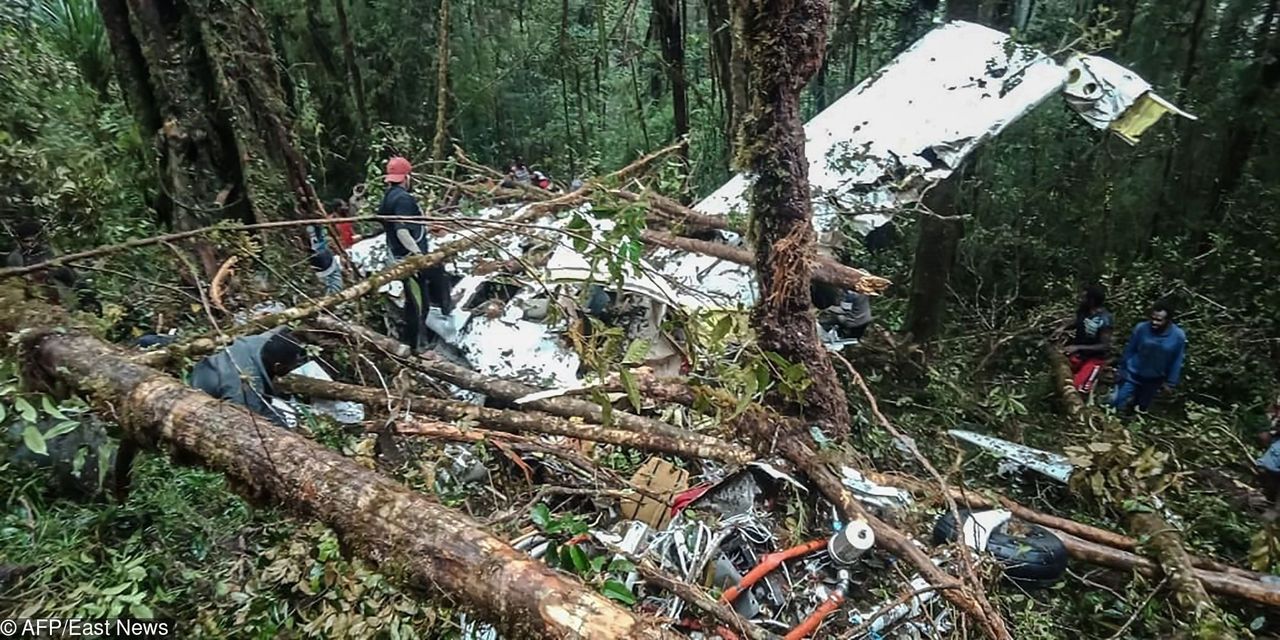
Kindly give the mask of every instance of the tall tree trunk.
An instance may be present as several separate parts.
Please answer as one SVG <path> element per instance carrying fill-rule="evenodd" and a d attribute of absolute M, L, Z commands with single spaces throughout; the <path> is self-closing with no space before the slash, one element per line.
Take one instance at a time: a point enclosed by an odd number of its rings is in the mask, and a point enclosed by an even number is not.
<path fill-rule="evenodd" d="M 140 44 L 134 36 L 129 21 L 129 10 L 126 0 L 97 0 L 97 6 L 102 17 L 112 52 L 116 76 L 128 106 L 131 110 L 144 136 L 157 135 L 163 124 L 156 97 L 152 88 L 148 72 L 147 63 Z M 175 223 L 173 201 L 169 190 L 163 188 L 153 205 L 162 225 L 171 226 Z M 156 178 L 163 178 L 165 165 L 161 160 L 156 166 Z"/>
<path fill-rule="evenodd" d="M 150 106 L 134 104 L 140 124 L 156 135 L 162 163 L 160 183 L 175 205 L 174 223 L 180 230 L 204 226 L 225 218 L 256 220 L 318 215 L 319 205 L 309 179 L 309 165 L 298 150 L 275 53 L 261 16 L 250 5 L 199 0 L 177 3 L 142 0 L 103 0 L 99 3 L 116 57 L 125 61 L 117 66 L 124 85 L 137 85 L 131 94 L 151 97 Z M 203 245 L 198 252 L 207 275 L 212 276 L 219 262 L 210 245 Z"/>
<path fill-rule="evenodd" d="M 963 173 L 958 169 L 951 176 L 934 187 L 926 196 L 924 204 L 929 210 L 920 213 L 918 220 L 918 238 L 912 267 L 911 284 L 905 327 L 914 342 L 927 343 L 938 334 L 942 326 L 949 293 L 949 282 L 958 251 L 959 242 L 963 235 L 963 221 L 956 215 L 957 185 Z"/>
<path fill-rule="evenodd" d="M 748 26 L 744 24 L 742 13 L 737 9 L 736 4 L 731 4 L 730 19 L 732 35 L 732 49 L 730 59 L 731 113 L 733 117 L 730 144 L 732 164 L 736 164 L 742 145 L 743 121 L 748 113 L 750 94 L 750 71 L 747 60 L 749 55 L 742 49 L 746 46 L 746 33 Z M 731 3 L 736 3 L 740 0 L 725 0 Z"/>
<path fill-rule="evenodd" d="M 751 234 L 755 249 L 760 296 L 751 318 L 762 348 L 806 367 L 810 382 L 800 403 L 777 397 L 774 402 L 789 412 L 820 422 L 834 435 L 843 436 L 849 429 L 849 419 L 846 398 L 827 353 L 818 338 L 808 282 L 813 268 L 816 234 L 813 228 L 804 132 L 800 114 L 800 92 L 821 63 L 826 38 L 829 7 L 826 0 L 734 0 L 735 21 L 740 27 L 741 63 L 750 70 L 751 100 L 743 118 L 739 164 L 755 178 L 750 188 Z"/>
<path fill-rule="evenodd" d="M 631 78 L 634 98 L 636 105 L 637 119 L 640 126 L 644 148 L 652 148 L 652 144 L 650 138 L 647 125 L 647 120 L 644 108 L 644 102 L 640 88 L 639 79 L 639 73 L 634 54 L 630 60 Z"/>
<path fill-rule="evenodd" d="M 662 56 L 672 96 L 672 111 L 676 138 L 685 138 L 689 133 L 690 126 L 689 119 L 688 92 L 685 63 L 684 38 L 680 0 L 653 0 L 653 9 L 661 43 Z M 680 149 L 680 157 L 686 174 L 688 170 L 688 145 Z M 687 189 L 681 188 L 681 201 L 687 200 Z"/>
<path fill-rule="evenodd" d="M 982 0 L 947 0 L 946 11 L 948 20 L 963 20 L 973 22 L 979 22 L 981 18 Z"/>
<path fill-rule="evenodd" d="M 432 146 L 432 158 L 438 161 L 445 159 L 448 153 L 448 109 L 450 92 L 449 87 L 449 68 L 451 55 L 450 42 L 450 25 L 449 21 L 450 5 L 449 0 L 441 0 L 439 11 L 439 23 L 437 37 L 437 85 L 435 131 Z"/>
<path fill-rule="evenodd" d="M 1265 113 L 1268 104 L 1274 109 L 1280 78 L 1280 33 L 1274 33 L 1277 13 L 1277 0 L 1272 0 L 1259 31 L 1258 44 L 1255 48 L 1253 61 L 1244 81 L 1246 87 L 1235 110 L 1226 136 L 1225 151 L 1218 168 L 1217 177 L 1213 188 L 1208 227 L 1221 224 L 1227 202 L 1242 178 L 1256 141 L 1261 134 L 1267 121 Z"/>
<path fill-rule="evenodd" d="M 330 40 L 329 26 L 322 18 L 322 8 L 319 0 L 307 0 L 304 4 L 304 14 L 307 26 L 306 38 L 310 41 L 310 46 L 316 58 L 328 77 L 336 79 L 342 77 L 334 55 L 336 46 Z M 276 14 L 273 26 L 274 43 L 283 56 L 283 46 L 279 40 L 285 29 L 279 14 Z"/>
<path fill-rule="evenodd" d="M 707 21 L 709 32 L 710 50 L 714 79 L 719 91 L 719 97 L 722 108 L 726 157 L 732 157 L 732 143 L 736 128 L 732 67 L 733 61 L 733 33 L 728 0 L 707 0 Z"/>
<path fill-rule="evenodd" d="M 571 173 L 577 174 L 575 145 L 572 140 L 572 130 L 569 104 L 567 67 L 570 63 L 570 52 L 568 28 L 569 22 L 569 0 L 562 0 L 561 7 L 562 11 L 559 34 L 559 44 L 560 56 L 559 69 L 562 107 L 565 132 L 565 144 L 567 148 Z"/>
<path fill-rule="evenodd" d="M 845 75 L 845 86 L 850 87 L 855 86 L 859 79 L 858 71 L 860 48 L 863 30 L 864 2 L 858 1 L 854 8 L 851 23 L 848 29 L 851 42 L 849 58 Z"/>
<path fill-rule="evenodd" d="M 59 309 L 26 297 L 17 279 L 0 283 L 0 332 L 26 331 L 22 354 L 34 376 L 87 394 L 93 407 L 118 421 L 127 439 L 224 473 L 249 495 L 274 500 L 333 527 L 358 554 L 394 570 L 412 586 L 428 589 L 468 606 L 493 623 L 508 637 L 673 639 L 677 637 L 643 620 L 576 580 L 526 556 L 484 530 L 481 524 L 291 431 L 268 424 L 242 407 L 213 399 L 164 374 L 129 361 L 119 350 L 73 328 L 70 319 Z"/>
<path fill-rule="evenodd" d="M 345 65 L 347 70 L 347 81 L 350 86 L 357 112 L 355 119 L 362 133 L 368 135 L 368 113 L 366 103 L 366 95 L 362 75 L 356 58 L 354 45 L 350 31 L 349 22 L 347 15 L 345 0 L 333 0 L 334 7 L 343 48 Z M 362 145 L 367 141 L 361 140 Z"/>
<path fill-rule="evenodd" d="M 959 192 L 958 183 L 963 179 L 964 171 L 958 166 L 950 177 L 938 184 L 927 194 L 923 203 L 928 210 L 919 216 L 917 245 L 913 261 L 912 278 L 905 328 L 913 340 L 920 343 L 926 343 L 933 339 L 941 329 L 949 293 L 948 287 L 963 234 L 963 220 L 956 214 Z M 982 0 L 947 0 L 947 18 L 953 20 L 979 21 Z"/>

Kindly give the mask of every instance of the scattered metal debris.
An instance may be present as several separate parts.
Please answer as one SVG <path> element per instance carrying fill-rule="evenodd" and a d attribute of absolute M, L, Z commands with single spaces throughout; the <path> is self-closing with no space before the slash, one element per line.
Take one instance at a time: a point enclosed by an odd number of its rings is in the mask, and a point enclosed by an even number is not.
<path fill-rule="evenodd" d="M 1029 447 L 987 435 L 965 430 L 952 429 L 948 431 L 949 435 L 959 440 L 970 443 L 999 457 L 1002 462 L 1001 473 L 1007 473 L 1011 471 L 1024 469 L 1033 471 L 1063 484 L 1067 484 L 1075 468 L 1066 456 Z"/>

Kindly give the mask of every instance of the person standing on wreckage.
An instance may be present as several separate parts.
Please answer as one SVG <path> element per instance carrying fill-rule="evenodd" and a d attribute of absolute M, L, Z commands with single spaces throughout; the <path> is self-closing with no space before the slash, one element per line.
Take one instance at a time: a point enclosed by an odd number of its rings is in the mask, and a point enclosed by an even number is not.
<path fill-rule="evenodd" d="M 406 220 L 402 218 L 422 218 L 422 212 L 416 199 L 411 193 L 412 183 L 412 164 L 406 159 L 397 155 L 388 160 L 384 178 L 387 188 L 377 212 L 385 234 L 387 246 L 393 261 L 398 262 L 410 257 L 427 253 L 429 245 L 426 221 Z M 416 272 L 402 281 L 404 288 L 404 310 L 401 340 L 417 353 L 421 350 L 420 339 L 431 305 L 435 304 L 446 317 L 452 312 L 449 278 L 441 263 Z"/>

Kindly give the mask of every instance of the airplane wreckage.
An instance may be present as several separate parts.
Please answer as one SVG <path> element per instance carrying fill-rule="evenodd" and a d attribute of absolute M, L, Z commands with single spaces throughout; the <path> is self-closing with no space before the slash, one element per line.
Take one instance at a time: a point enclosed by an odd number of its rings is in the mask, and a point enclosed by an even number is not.
<path fill-rule="evenodd" d="M 647 387 L 643 395 L 611 388 L 608 400 L 631 400 L 636 414 L 578 398 L 611 382 L 585 374 L 584 356 L 566 334 L 575 318 L 591 317 L 623 336 L 631 364 L 658 381 L 696 367 L 696 327 L 728 323 L 727 336 L 758 295 L 749 265 L 667 243 L 621 264 L 604 262 L 595 248 L 612 246 L 615 223 L 578 202 L 566 213 L 543 213 L 537 201 L 481 208 L 476 220 L 526 220 L 529 233 L 494 233 L 477 243 L 475 232 L 453 231 L 434 239 L 437 250 L 468 244 L 448 257 L 449 270 L 458 275 L 450 314 L 433 309 L 428 323 L 438 340 L 424 356 L 366 328 L 323 316 L 313 322 L 331 333 L 367 341 L 440 382 L 452 398 L 416 396 L 394 406 L 400 433 L 437 434 L 463 443 L 494 442 L 529 476 L 593 476 L 574 456 L 549 453 L 548 446 L 572 450 L 580 439 L 665 452 L 646 460 L 628 484 L 641 489 L 616 500 L 580 493 L 578 514 L 561 515 L 531 504 L 533 526 L 507 544 L 473 521 L 288 430 L 247 425 L 244 412 L 194 392 L 85 336 L 44 337 L 38 357 L 60 376 L 82 376 L 125 398 L 123 426 L 133 440 L 177 446 L 237 479 L 325 521 L 370 558 L 395 564 L 411 582 L 432 585 L 480 615 L 464 624 L 464 637 L 635 638 L 718 637 L 933 638 L 983 610 L 954 575 L 974 560 L 946 542 L 958 542 L 1001 565 L 1005 579 L 1029 589 L 1060 580 L 1069 557 L 1154 575 L 1160 568 L 1136 554 L 1133 539 L 1032 511 L 1004 500 L 952 495 L 964 507 L 930 518 L 934 547 L 923 545 L 884 523 L 918 523 L 917 487 L 846 466 L 823 472 L 816 451 L 792 447 L 775 459 L 758 459 L 750 450 L 685 429 L 700 422 L 696 405 Z M 935 29 L 805 125 L 816 228 L 828 248 L 884 225 L 957 169 L 970 153 L 1056 94 L 1091 125 L 1133 143 L 1165 113 L 1192 118 L 1156 95 L 1140 77 L 1110 61 L 1083 54 L 1059 60 L 985 27 L 955 21 Z M 389 331 L 405 296 L 381 236 L 359 242 L 347 253 L 366 280 L 328 298 L 266 317 L 272 321 L 302 320 L 373 289 L 383 294 Z M 312 363 L 280 382 L 279 391 L 330 403 L 316 408 L 353 424 L 388 400 L 383 390 L 335 382 Z M 1197 559 L 1196 575 L 1210 591 L 1280 606 L 1280 589 L 1259 575 Z M 450 444 L 433 480 L 441 493 L 486 485 L 492 471 L 467 445 Z M 1072 472 L 1066 459 L 968 431 L 951 434 L 1064 483 Z M 696 214 L 724 220 L 743 212 L 749 176 L 739 175 L 693 207 Z M 742 238 L 724 224 L 708 243 L 744 250 Z M 122 373 L 110 378 L 75 364 L 72 353 L 93 354 L 98 365 Z M 467 429 L 407 415 L 418 411 L 478 425 Z M 788 534 L 789 510 L 805 513 L 804 536 Z M 605 578 L 597 591 L 568 574 Z M 982 627 L 993 637 L 1008 637 L 1001 622 Z M 718 599 L 686 591 L 690 585 L 716 590 Z M 662 419 L 638 416 L 641 406 L 657 407 Z M 824 331 L 833 350 L 849 342 Z M 693 319 L 678 329 L 668 320 L 675 315 Z M 28 325 L 0 318 L 6 331 Z"/>

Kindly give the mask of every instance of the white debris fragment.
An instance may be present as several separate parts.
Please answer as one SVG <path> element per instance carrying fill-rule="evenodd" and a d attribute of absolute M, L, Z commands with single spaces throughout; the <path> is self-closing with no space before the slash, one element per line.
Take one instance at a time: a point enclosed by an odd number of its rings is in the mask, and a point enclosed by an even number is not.
<path fill-rule="evenodd" d="M 1068 483 L 1075 466 L 1063 455 L 1036 449 L 983 434 L 965 430 L 954 429 L 947 431 L 952 437 L 979 447 L 1019 467 L 1036 472 L 1064 484 Z"/>

